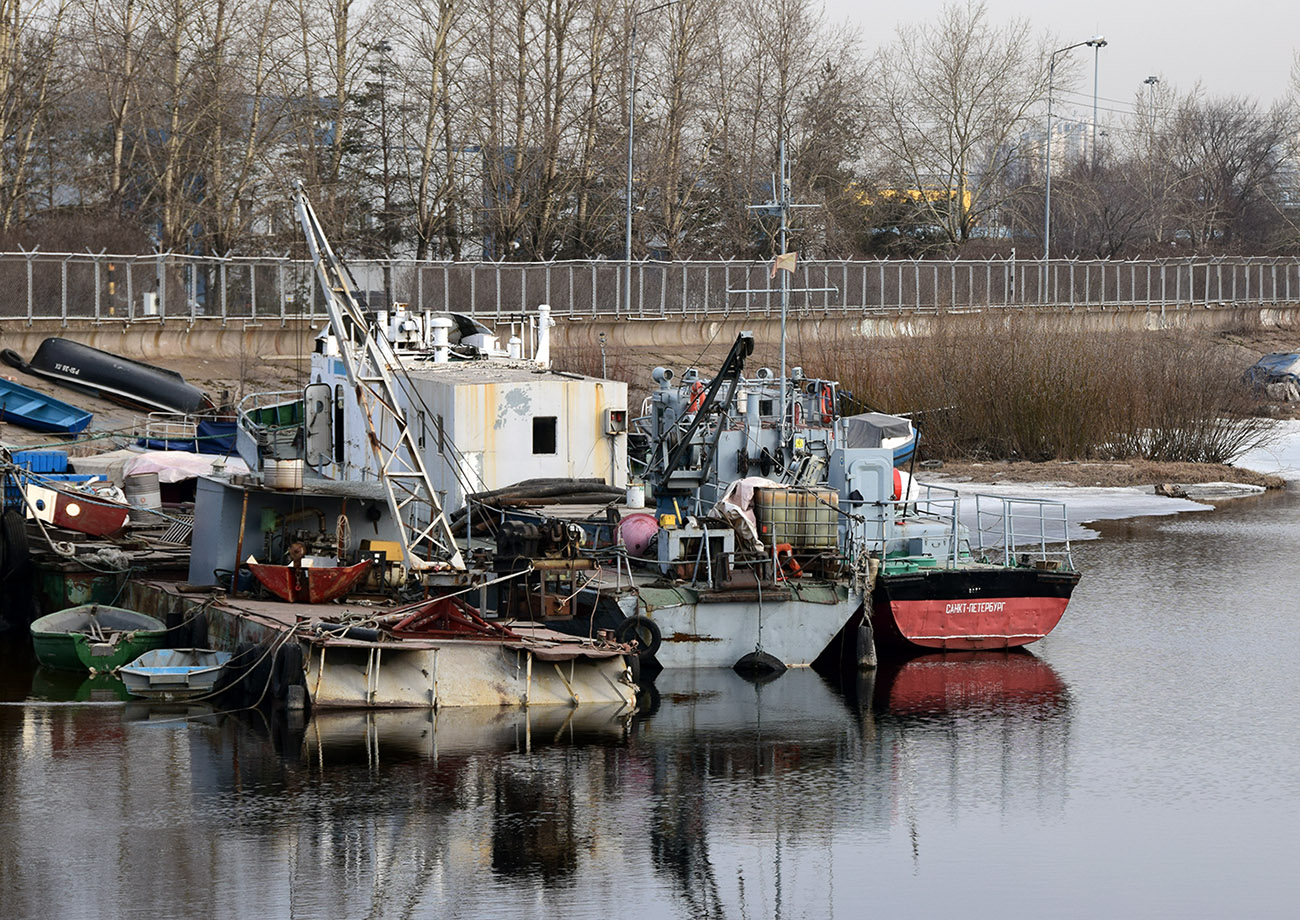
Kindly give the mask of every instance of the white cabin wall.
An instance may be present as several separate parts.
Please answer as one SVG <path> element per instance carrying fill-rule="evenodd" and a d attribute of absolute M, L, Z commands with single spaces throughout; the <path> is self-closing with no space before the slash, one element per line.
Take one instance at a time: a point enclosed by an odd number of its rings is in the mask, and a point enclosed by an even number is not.
<path fill-rule="evenodd" d="M 627 410 L 627 384 L 540 374 L 523 381 L 467 382 L 463 378 L 442 380 L 436 375 L 411 377 L 423 405 L 403 405 L 417 441 L 423 433 L 423 458 L 445 509 L 454 510 L 464 505 L 463 479 L 473 491 L 500 488 L 531 477 L 598 478 L 619 487 L 626 487 L 627 435 L 605 435 L 606 408 Z M 322 471 L 333 478 L 368 480 L 376 478 L 367 435 L 367 425 L 339 359 L 314 354 L 312 380 L 345 387 L 344 462 Z M 555 454 L 533 454 L 533 419 L 538 416 L 557 417 Z M 445 452 L 439 452 L 438 424 L 441 415 L 447 442 Z M 393 443 L 397 434 L 389 425 L 380 433 L 385 443 Z M 452 464 L 460 463 L 458 478 Z"/>

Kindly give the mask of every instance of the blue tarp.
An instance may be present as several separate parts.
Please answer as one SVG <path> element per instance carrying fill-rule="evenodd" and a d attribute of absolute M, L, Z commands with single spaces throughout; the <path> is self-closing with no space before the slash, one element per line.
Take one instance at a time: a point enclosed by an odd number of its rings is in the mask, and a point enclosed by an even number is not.
<path fill-rule="evenodd" d="M 137 444 L 153 450 L 172 451 L 185 451 L 193 453 L 221 455 L 234 454 L 236 423 L 202 420 L 196 424 L 196 439 L 138 439 Z"/>

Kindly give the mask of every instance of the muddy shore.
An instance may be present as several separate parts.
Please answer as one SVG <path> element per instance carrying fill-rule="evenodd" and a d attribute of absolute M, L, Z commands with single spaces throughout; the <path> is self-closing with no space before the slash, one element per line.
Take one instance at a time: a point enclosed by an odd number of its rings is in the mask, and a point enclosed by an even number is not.
<path fill-rule="evenodd" d="M 1242 483 L 1272 489 L 1284 489 L 1286 482 L 1282 477 L 1230 465 L 1203 463 L 1169 463 L 1136 460 L 1132 461 L 1054 461 L 1038 462 L 1016 461 L 965 461 L 945 462 L 936 469 L 917 468 L 918 479 L 934 482 L 954 482 L 1056 484 L 1095 487 L 1133 487 L 1214 482 Z"/>

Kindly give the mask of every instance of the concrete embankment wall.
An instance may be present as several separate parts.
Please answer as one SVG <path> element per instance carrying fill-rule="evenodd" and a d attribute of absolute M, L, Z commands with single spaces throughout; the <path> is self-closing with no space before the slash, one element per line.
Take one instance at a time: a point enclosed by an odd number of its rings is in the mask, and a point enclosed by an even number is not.
<path fill-rule="evenodd" d="M 1172 307 L 1115 306 L 1084 309 L 1041 307 L 1019 309 L 997 308 L 956 312 L 898 312 L 849 315 L 796 312 L 789 317 L 803 343 L 927 335 L 941 329 L 980 328 L 1034 316 L 1047 328 L 1094 333 L 1148 331 L 1165 329 L 1226 330 L 1246 328 L 1300 328 L 1300 304 L 1243 305 L 1201 304 Z M 47 336 L 61 336 L 128 357 L 149 360 L 195 355 L 214 357 L 294 357 L 311 351 L 313 326 L 304 320 L 221 323 L 207 319 L 198 321 L 70 322 L 0 320 L 0 347 L 11 348 L 27 359 Z M 718 318 L 674 317 L 654 319 L 557 318 L 552 338 L 555 349 L 599 347 L 602 332 L 609 347 L 621 350 L 670 350 L 732 341 L 741 330 L 753 331 L 759 344 L 779 342 L 780 319 L 755 314 Z"/>

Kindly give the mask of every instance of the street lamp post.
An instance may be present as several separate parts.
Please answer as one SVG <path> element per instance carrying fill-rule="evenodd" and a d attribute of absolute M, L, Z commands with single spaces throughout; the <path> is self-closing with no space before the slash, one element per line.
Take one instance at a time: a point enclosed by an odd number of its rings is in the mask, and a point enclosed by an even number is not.
<path fill-rule="evenodd" d="M 1097 36 L 1091 39 L 1080 41 L 1053 51 L 1049 59 L 1049 75 L 1047 105 L 1047 122 L 1045 150 L 1045 194 L 1043 262 L 1046 267 L 1050 254 L 1051 175 L 1052 147 L 1052 96 L 1054 72 L 1058 56 L 1062 55 L 1078 47 L 1105 41 L 1103 37 Z"/>
<path fill-rule="evenodd" d="M 632 12 L 628 55 L 629 93 L 627 143 L 627 169 L 625 200 L 626 208 L 625 231 L 625 285 L 624 298 L 625 314 L 630 316 L 631 310 L 632 265 L 631 259 L 633 212 L 633 185 L 636 76 L 636 26 L 638 17 L 676 4 L 680 0 L 667 0 L 644 10 Z"/>
<path fill-rule="evenodd" d="M 1154 135 L 1155 119 L 1154 97 L 1155 87 L 1160 81 L 1157 76 L 1151 75 L 1146 78 L 1143 82 L 1149 88 L 1148 101 L 1150 129 L 1150 136 L 1153 140 Z"/>
<path fill-rule="evenodd" d="M 1091 131 L 1092 137 L 1091 163 L 1094 173 L 1097 167 L 1097 132 L 1098 110 L 1098 89 L 1099 55 L 1100 48 L 1109 44 L 1104 37 L 1099 35 L 1084 43 L 1094 48 L 1094 85 L 1093 114 Z"/>

